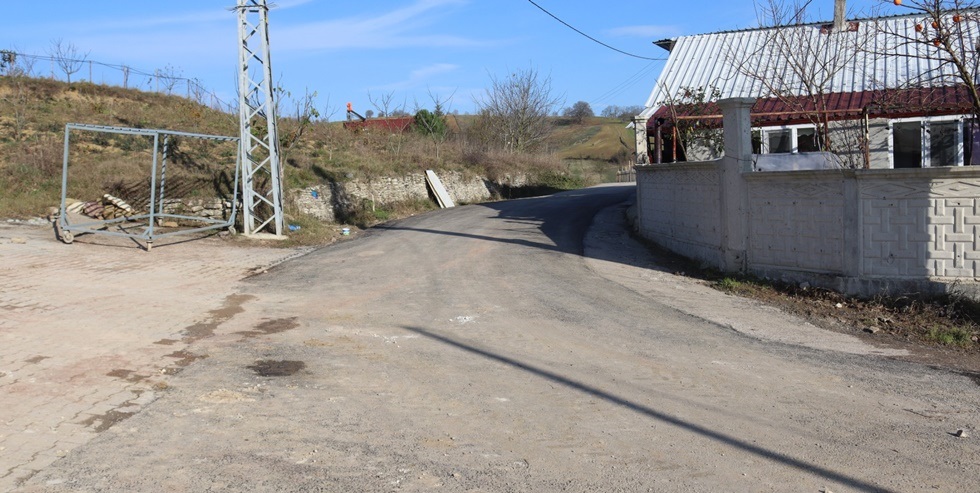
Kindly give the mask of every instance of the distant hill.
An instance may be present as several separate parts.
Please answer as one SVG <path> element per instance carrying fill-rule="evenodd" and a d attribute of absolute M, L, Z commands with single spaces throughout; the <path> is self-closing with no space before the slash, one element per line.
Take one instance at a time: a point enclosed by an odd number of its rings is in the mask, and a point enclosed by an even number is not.
<path fill-rule="evenodd" d="M 634 140 L 633 130 L 627 127 L 627 123 L 615 118 L 595 117 L 587 119 L 581 124 L 568 123 L 560 120 L 550 138 L 546 141 L 548 146 L 562 159 L 568 159 L 600 161 L 616 164 L 626 164 L 631 158 L 634 151 L 631 144 Z"/>
<path fill-rule="evenodd" d="M 565 189 L 606 181 L 630 153 L 620 141 L 631 142 L 632 135 L 623 122 L 596 117 L 578 125 L 557 118 L 553 133 L 540 153 L 528 155 L 483 149 L 463 131 L 476 118 L 472 116 L 447 116 L 451 135 L 443 137 L 369 130 L 357 132 L 346 131 L 339 122 L 315 122 L 303 128 L 294 117 L 280 119 L 280 134 L 283 140 L 285 187 L 296 188 L 337 181 L 402 175 L 427 169 L 454 170 L 494 180 L 523 175 L 534 184 Z M 78 82 L 71 84 L 50 79 L 0 75 L 0 218 L 38 216 L 60 203 L 65 123 L 163 129 L 217 135 L 238 135 L 238 117 L 184 97 Z M 120 153 L 145 154 L 141 159 L 127 158 L 126 163 L 148 162 L 149 150 L 135 151 L 123 138 L 101 138 L 79 148 L 79 166 L 91 166 L 74 198 L 90 201 L 113 189 L 126 189 L 141 182 L 148 182 L 149 168 L 124 163 Z M 206 149 L 196 154 L 182 156 L 197 174 L 195 183 L 209 183 L 204 174 L 211 173 Z M 220 179 L 227 188 L 227 176 Z"/>

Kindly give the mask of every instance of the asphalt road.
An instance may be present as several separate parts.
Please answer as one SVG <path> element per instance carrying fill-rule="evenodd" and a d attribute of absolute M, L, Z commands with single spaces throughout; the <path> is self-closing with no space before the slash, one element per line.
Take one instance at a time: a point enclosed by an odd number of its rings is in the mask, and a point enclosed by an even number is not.
<path fill-rule="evenodd" d="M 157 400 L 28 480 L 22 491 L 445 491 L 449 492 L 574 491 L 977 491 L 980 480 L 980 396 L 976 382 L 954 373 L 903 362 L 898 355 L 810 327 L 786 315 L 702 287 L 664 271 L 625 232 L 622 213 L 633 188 L 610 186 L 537 198 L 443 210 L 386 225 L 353 240 L 322 249 L 252 278 L 243 289 L 186 331 L 195 341 L 188 359 L 195 359 Z"/>

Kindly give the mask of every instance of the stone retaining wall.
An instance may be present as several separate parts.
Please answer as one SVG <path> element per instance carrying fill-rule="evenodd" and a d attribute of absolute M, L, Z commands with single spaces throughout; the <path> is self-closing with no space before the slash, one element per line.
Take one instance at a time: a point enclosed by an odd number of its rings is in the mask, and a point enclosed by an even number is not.
<path fill-rule="evenodd" d="M 365 200 L 381 205 L 417 200 L 430 200 L 430 195 L 423 173 L 415 173 L 400 177 L 385 177 L 368 181 L 357 180 L 349 182 L 325 184 L 286 191 L 286 199 L 302 213 L 310 215 L 321 221 L 336 222 L 339 209 L 351 210 Z M 438 176 L 456 204 L 485 202 L 492 198 L 494 189 L 501 185 L 518 186 L 527 185 L 526 177 L 507 177 L 499 183 L 483 178 L 456 172 L 441 172 Z M 219 199 L 193 199 L 187 200 L 167 199 L 164 205 L 164 213 L 220 219 L 229 217 L 231 210 L 231 202 Z"/>
<path fill-rule="evenodd" d="M 350 182 L 319 185 L 302 189 L 296 189 L 288 191 L 287 198 L 299 211 L 323 221 L 335 222 L 338 208 L 352 208 L 366 200 L 378 205 L 382 205 L 415 200 L 429 200 L 431 196 L 423 173 L 414 173 L 401 177 L 385 177 L 367 181 L 356 180 Z M 457 172 L 439 172 L 438 176 L 456 204 L 484 202 L 491 199 L 493 190 L 497 184 L 487 179 Z M 513 178 L 507 177 L 506 184 L 516 186 L 524 185 L 527 181 L 523 177 Z"/>

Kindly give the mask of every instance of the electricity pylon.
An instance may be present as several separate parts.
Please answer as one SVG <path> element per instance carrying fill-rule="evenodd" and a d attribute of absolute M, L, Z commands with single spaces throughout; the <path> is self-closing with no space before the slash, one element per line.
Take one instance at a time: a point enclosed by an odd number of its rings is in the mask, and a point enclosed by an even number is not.
<path fill-rule="evenodd" d="M 268 6 L 265 0 L 238 0 L 237 10 L 239 23 L 239 84 L 240 139 L 243 212 L 243 234 L 253 235 L 264 230 L 277 236 L 283 236 L 284 223 L 282 203 L 282 170 L 279 159 L 279 146 L 276 109 L 271 67 L 268 28 Z"/>

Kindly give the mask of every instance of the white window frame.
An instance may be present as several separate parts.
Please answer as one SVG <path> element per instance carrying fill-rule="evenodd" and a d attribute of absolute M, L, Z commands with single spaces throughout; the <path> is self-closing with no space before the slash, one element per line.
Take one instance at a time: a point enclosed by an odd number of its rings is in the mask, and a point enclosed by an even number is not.
<path fill-rule="evenodd" d="M 789 129 L 791 133 L 790 137 L 792 146 L 791 154 L 799 154 L 798 143 L 798 129 L 813 129 L 816 135 L 820 135 L 816 125 L 812 124 L 798 124 L 796 125 L 775 126 L 763 127 L 756 127 L 752 128 L 752 132 L 760 132 L 761 143 L 760 150 L 761 154 L 770 154 L 768 132 L 781 132 Z"/>
<path fill-rule="evenodd" d="M 949 116 L 921 117 L 890 119 L 888 123 L 888 156 L 889 168 L 894 169 L 894 129 L 893 124 L 898 123 L 919 122 L 922 154 L 920 168 L 926 168 L 931 167 L 931 139 L 930 124 L 935 123 L 959 122 L 956 138 L 957 152 L 957 161 L 950 166 L 964 166 L 965 153 L 964 144 L 964 124 L 966 117 L 962 115 L 951 115 Z"/>

